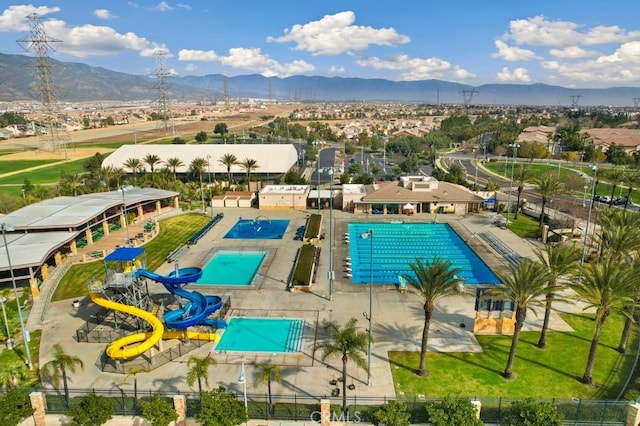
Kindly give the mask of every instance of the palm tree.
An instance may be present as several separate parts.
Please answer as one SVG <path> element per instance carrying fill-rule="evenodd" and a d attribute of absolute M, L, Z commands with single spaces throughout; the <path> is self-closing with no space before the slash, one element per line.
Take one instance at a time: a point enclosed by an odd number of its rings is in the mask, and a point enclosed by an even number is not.
<path fill-rule="evenodd" d="M 541 211 L 539 222 L 540 229 L 542 229 L 544 222 L 545 208 L 547 203 L 552 196 L 561 192 L 563 188 L 563 184 L 559 181 L 557 177 L 550 173 L 543 174 L 538 178 L 534 178 L 533 181 L 537 187 L 538 192 L 542 198 Z"/>
<path fill-rule="evenodd" d="M 586 309 L 595 308 L 595 325 L 590 348 L 584 373 L 581 381 L 586 384 L 593 384 L 592 370 L 594 366 L 597 349 L 603 327 L 611 314 L 617 312 L 626 316 L 630 315 L 628 306 L 635 305 L 635 291 L 637 286 L 638 276 L 637 271 L 628 264 L 607 261 L 600 263 L 589 263 L 584 267 L 582 277 L 572 282 L 570 286 L 577 294 L 579 299 L 587 303 Z"/>
<path fill-rule="evenodd" d="M 527 312 L 535 306 L 542 304 L 540 298 L 549 293 L 555 293 L 557 288 L 550 286 L 545 265 L 527 258 L 524 258 L 517 263 L 517 266 L 509 264 L 509 274 L 498 272 L 496 273 L 502 282 L 501 286 L 494 289 L 488 293 L 503 297 L 515 304 L 515 323 L 510 350 L 503 376 L 508 379 L 513 377 L 512 368 L 521 330 L 526 320 Z"/>
<path fill-rule="evenodd" d="M 430 325 L 437 301 L 443 297 L 454 294 L 458 291 L 463 282 L 457 275 L 463 271 L 459 268 L 453 268 L 450 260 L 445 261 L 436 257 L 431 262 L 427 261 L 423 263 L 420 259 L 416 259 L 416 263 L 410 263 L 409 265 L 413 273 L 403 275 L 407 282 L 416 288 L 419 293 L 424 299 L 423 309 L 425 315 L 422 336 L 420 359 L 419 366 L 417 372 L 419 376 L 426 376 L 427 372 L 425 366 Z"/>
<path fill-rule="evenodd" d="M 177 180 L 177 168 L 181 167 L 185 165 L 183 161 L 178 157 L 172 157 L 163 162 L 165 163 L 165 164 L 173 174 L 174 181 L 175 180 Z"/>
<path fill-rule="evenodd" d="M 194 365 L 187 371 L 187 383 L 191 388 L 197 379 L 198 384 L 199 394 L 201 395 L 203 390 L 202 385 L 203 379 L 207 387 L 209 387 L 208 376 L 208 372 L 209 366 L 217 364 L 216 360 L 208 355 L 207 357 L 203 357 L 191 356 L 188 360 L 187 366 Z"/>
<path fill-rule="evenodd" d="M 137 158 L 129 158 L 123 163 L 124 167 L 129 169 L 132 172 L 134 180 L 136 179 L 138 171 L 140 171 L 143 167 L 142 162 Z"/>
<path fill-rule="evenodd" d="M 203 175 L 208 164 L 207 159 L 202 157 L 194 158 L 190 164 L 190 172 L 199 176 L 200 186 L 200 190 L 203 208 L 204 211 L 205 207 L 204 195 L 203 184 Z"/>
<path fill-rule="evenodd" d="M 617 262 L 625 260 L 626 256 L 631 253 L 640 249 L 640 213 L 617 209 L 608 209 L 600 214 L 601 228 L 601 233 L 598 239 L 600 244 L 601 257 L 610 259 Z"/>
<path fill-rule="evenodd" d="M 279 383 L 281 382 L 281 370 L 280 366 L 272 364 L 266 363 L 260 363 L 255 366 L 259 369 L 259 374 L 256 379 L 256 383 L 261 382 L 267 382 L 268 395 L 269 405 L 269 410 L 272 414 L 274 406 L 272 400 L 272 394 L 271 385 L 272 381 Z"/>
<path fill-rule="evenodd" d="M 67 372 L 76 373 L 76 366 L 79 366 L 83 371 L 84 367 L 82 360 L 78 357 L 65 353 L 60 344 L 54 344 L 53 349 L 53 359 L 42 366 L 41 376 L 46 379 L 51 379 L 55 387 L 58 388 L 60 384 L 60 379 L 62 378 L 64 388 L 65 404 L 68 409 L 69 407 L 69 396 Z"/>
<path fill-rule="evenodd" d="M 615 191 L 618 185 L 619 185 L 626 180 L 626 175 L 624 170 L 620 168 L 612 168 L 610 169 L 606 169 L 603 173 L 608 182 L 612 185 L 612 190 L 610 199 L 609 204 L 610 208 L 613 204 L 613 201 L 615 197 Z"/>
<path fill-rule="evenodd" d="M 231 170 L 232 166 L 238 164 L 238 160 L 236 156 L 233 154 L 224 154 L 218 161 L 220 164 L 226 167 L 227 173 L 228 185 L 231 185 Z"/>
<path fill-rule="evenodd" d="M 159 156 L 158 155 L 149 153 L 143 158 L 143 162 L 149 165 L 151 173 L 153 174 L 155 169 L 155 165 L 161 162 L 161 160 Z"/>
<path fill-rule="evenodd" d="M 625 205 L 624 206 L 624 210 L 626 210 L 628 206 L 632 201 L 631 197 L 633 190 L 636 185 L 640 184 L 640 173 L 634 172 L 626 174 L 626 181 L 628 185 L 628 187 Z"/>
<path fill-rule="evenodd" d="M 547 284 L 549 288 L 557 288 L 559 291 L 563 286 L 559 286 L 560 280 L 564 277 L 570 275 L 576 271 L 578 267 L 578 263 L 581 257 L 581 252 L 575 245 L 563 244 L 554 245 L 548 244 L 545 251 L 540 250 L 536 250 L 535 253 L 540 262 L 547 270 Z M 539 339 L 537 345 L 540 348 L 546 348 L 546 339 L 553 302 L 556 297 L 556 292 L 547 292 L 545 296 L 546 300 L 544 319 Z"/>
<path fill-rule="evenodd" d="M 520 208 L 520 202 L 522 193 L 524 189 L 524 185 L 532 179 L 533 173 L 531 168 L 527 165 L 522 164 L 517 166 L 514 176 L 514 181 L 518 186 L 517 192 L 518 192 L 516 208 L 514 218 L 515 221 L 518 217 L 518 215 Z"/>
<path fill-rule="evenodd" d="M 257 169 L 258 165 L 258 164 L 257 160 L 248 158 L 245 158 L 240 164 L 242 168 L 246 171 L 247 179 L 247 185 L 249 185 L 251 171 Z"/>
<path fill-rule="evenodd" d="M 73 196 L 77 198 L 79 190 L 84 184 L 85 178 L 83 174 L 79 173 L 70 173 L 62 172 L 61 175 L 61 184 L 68 186 L 71 191 Z"/>
<path fill-rule="evenodd" d="M 335 321 L 329 321 L 324 323 L 324 327 L 330 336 L 330 341 L 317 344 L 316 349 L 321 349 L 321 360 L 324 361 L 329 357 L 337 355 L 341 357 L 342 363 L 342 410 L 343 416 L 347 416 L 346 392 L 347 364 L 350 359 L 358 366 L 368 372 L 368 367 L 363 353 L 366 353 L 369 342 L 369 337 L 368 332 L 357 330 L 357 318 L 351 317 L 347 322 L 342 329 Z"/>

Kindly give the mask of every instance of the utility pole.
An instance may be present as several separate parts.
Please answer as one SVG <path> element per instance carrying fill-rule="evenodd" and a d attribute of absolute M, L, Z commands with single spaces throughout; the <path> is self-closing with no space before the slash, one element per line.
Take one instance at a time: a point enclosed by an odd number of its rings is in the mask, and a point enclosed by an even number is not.
<path fill-rule="evenodd" d="M 173 116 L 171 108 L 171 101 L 169 95 L 168 84 L 165 77 L 172 75 L 172 72 L 166 69 L 165 58 L 169 53 L 167 50 L 159 49 L 154 52 L 154 56 L 156 57 L 157 69 L 151 74 L 156 77 L 156 83 L 155 88 L 158 94 L 157 102 L 158 106 L 158 113 L 162 121 L 166 135 L 168 132 L 168 120 L 171 118 L 172 132 L 175 137 L 175 129 L 173 121 Z"/>

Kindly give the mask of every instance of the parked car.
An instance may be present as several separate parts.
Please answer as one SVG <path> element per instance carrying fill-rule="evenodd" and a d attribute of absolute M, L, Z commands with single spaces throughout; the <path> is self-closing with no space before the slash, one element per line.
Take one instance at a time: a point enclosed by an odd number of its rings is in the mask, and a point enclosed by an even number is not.
<path fill-rule="evenodd" d="M 617 197 L 613 200 L 613 204 L 619 206 L 627 204 L 627 197 Z"/>

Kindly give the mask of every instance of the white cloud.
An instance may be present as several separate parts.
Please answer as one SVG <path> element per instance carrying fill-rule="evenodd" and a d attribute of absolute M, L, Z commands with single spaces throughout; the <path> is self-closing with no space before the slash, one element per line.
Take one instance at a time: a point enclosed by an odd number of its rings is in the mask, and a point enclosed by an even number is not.
<path fill-rule="evenodd" d="M 541 59 L 534 52 L 530 50 L 508 45 L 504 42 L 499 40 L 495 40 L 495 45 L 498 51 L 492 54 L 492 56 L 497 58 L 501 58 L 506 61 L 528 61 L 536 59 Z"/>
<path fill-rule="evenodd" d="M 549 54 L 554 57 L 564 59 L 576 59 L 590 57 L 600 55 L 597 51 L 583 49 L 577 46 L 572 46 L 561 49 L 550 49 Z"/>
<path fill-rule="evenodd" d="M 197 70 L 199 68 L 194 64 L 186 64 L 184 68 L 186 72 L 193 72 Z"/>
<path fill-rule="evenodd" d="M 278 37 L 268 37 L 266 41 L 282 43 L 292 42 L 296 45 L 293 49 L 309 52 L 313 55 L 335 55 L 347 53 L 361 52 L 371 45 L 394 46 L 410 42 L 409 37 L 399 34 L 392 28 L 384 28 L 378 29 L 367 26 L 352 25 L 355 21 L 355 13 L 351 11 L 345 11 L 332 15 L 325 15 L 322 19 L 301 25 L 297 24 L 289 29 L 285 29 L 285 35 Z"/>
<path fill-rule="evenodd" d="M 0 32 L 11 31 L 16 31 L 20 32 L 29 30 L 29 25 L 26 16 L 35 13 L 41 16 L 53 13 L 56 13 L 60 11 L 60 7 L 47 7 L 43 6 L 39 7 L 35 7 L 30 5 L 13 5 L 15 6 L 10 6 L 4 10 L 0 16 Z"/>
<path fill-rule="evenodd" d="M 105 9 L 98 9 L 93 12 L 93 14 L 98 18 L 104 20 L 108 20 L 112 18 L 113 16 L 109 10 Z"/>
<path fill-rule="evenodd" d="M 527 69 L 521 67 L 515 68 L 512 73 L 508 67 L 504 67 L 496 76 L 496 79 L 501 82 L 510 82 L 529 83 L 533 81 L 529 74 Z"/>
<path fill-rule="evenodd" d="M 356 63 L 364 67 L 370 67 L 376 69 L 380 69 L 396 71 L 401 71 L 400 75 L 402 80 L 409 81 L 436 78 L 438 79 L 455 77 L 455 79 L 476 77 L 475 75 L 459 67 L 452 66 L 449 62 L 436 58 L 411 58 L 405 54 L 401 54 L 390 60 L 385 60 L 375 57 L 357 60 Z"/>
<path fill-rule="evenodd" d="M 179 3 L 175 5 L 179 8 L 181 8 L 187 10 L 192 10 L 192 9 L 191 5 L 187 4 Z"/>
<path fill-rule="evenodd" d="M 181 61 L 189 61 L 210 62 L 218 61 L 218 57 L 214 51 L 210 50 L 211 51 L 193 50 L 183 49 L 178 52 L 178 59 Z"/>
<path fill-rule="evenodd" d="M 156 5 L 154 9 L 159 11 L 164 12 L 174 10 L 174 7 L 170 6 L 166 1 L 163 1 Z"/>
<path fill-rule="evenodd" d="M 330 73 L 335 74 L 341 74 L 345 72 L 347 70 L 343 67 L 333 66 L 331 66 L 329 70 Z"/>

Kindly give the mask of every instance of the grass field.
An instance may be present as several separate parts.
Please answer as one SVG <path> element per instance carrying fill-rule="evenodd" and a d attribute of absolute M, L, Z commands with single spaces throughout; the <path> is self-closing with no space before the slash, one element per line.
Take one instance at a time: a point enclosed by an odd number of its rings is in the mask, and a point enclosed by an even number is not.
<path fill-rule="evenodd" d="M 53 163 L 59 160 L 47 159 L 49 160 L 18 160 L 4 161 L 0 161 L 0 174 L 9 173 L 33 167 L 35 167 Z"/>
<path fill-rule="evenodd" d="M 583 375 L 594 324 L 591 315 L 562 314 L 563 318 L 574 328 L 574 332 L 550 332 L 548 336 L 548 348 L 543 350 L 534 346 L 539 336 L 539 332 L 522 332 L 513 368 L 515 380 L 505 380 L 500 373 L 504 370 L 511 343 L 511 336 L 476 336 L 483 349 L 483 353 L 428 353 L 426 366 L 430 374 L 425 378 L 418 377 L 414 372 L 419 363 L 419 352 L 390 352 L 391 369 L 397 394 L 406 396 L 425 395 L 432 397 L 455 395 L 472 397 L 483 396 L 518 398 L 523 397 L 569 399 L 573 397 L 589 399 L 615 399 L 633 367 L 634 353 L 622 355 L 616 349 L 620 336 L 623 320 L 620 316 L 612 316 L 605 326 L 598 351 L 593 375 L 596 385 L 588 386 L 577 380 Z M 634 349 L 637 345 L 637 328 L 627 346 Z"/>
<path fill-rule="evenodd" d="M 22 185 L 27 178 L 32 184 L 50 184 L 58 182 L 60 178 L 60 174 L 63 170 L 69 173 L 84 173 L 84 168 L 83 166 L 86 159 L 71 161 L 32 171 L 27 171 L 3 178 L 0 178 L 0 185 Z"/>

